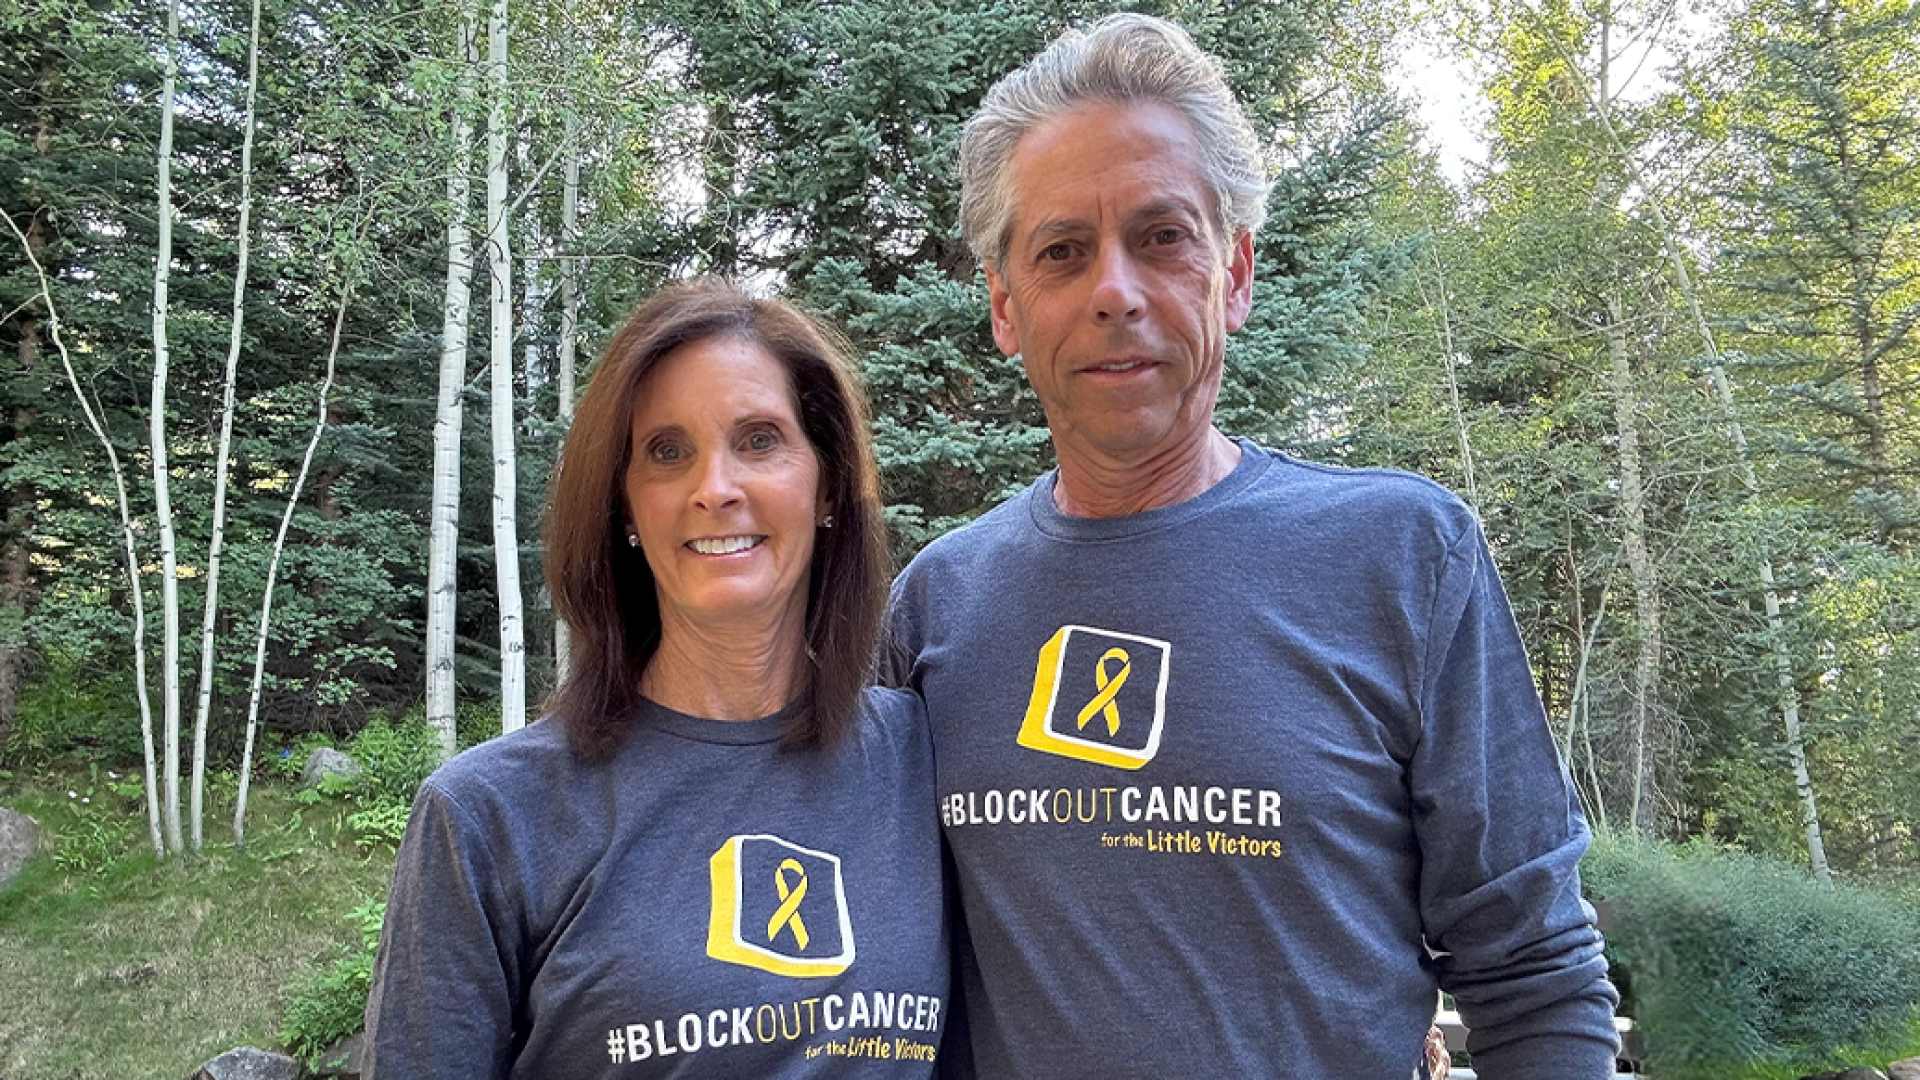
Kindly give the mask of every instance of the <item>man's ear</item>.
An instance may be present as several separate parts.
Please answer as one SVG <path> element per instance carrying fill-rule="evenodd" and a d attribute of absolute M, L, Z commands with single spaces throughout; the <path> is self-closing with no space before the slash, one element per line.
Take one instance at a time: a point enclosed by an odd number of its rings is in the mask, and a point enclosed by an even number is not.
<path fill-rule="evenodd" d="M 990 308 L 993 337 L 997 345 L 1006 356 L 1013 357 L 1020 352 L 1018 334 L 1010 314 L 1010 295 L 1004 276 L 989 265 L 985 270 L 990 292 Z"/>
<path fill-rule="evenodd" d="M 1237 236 L 1228 253 L 1227 288 L 1225 299 L 1225 329 L 1229 332 L 1237 331 L 1249 318 L 1251 307 L 1251 291 L 1254 274 L 1252 233 L 1244 231 Z"/>

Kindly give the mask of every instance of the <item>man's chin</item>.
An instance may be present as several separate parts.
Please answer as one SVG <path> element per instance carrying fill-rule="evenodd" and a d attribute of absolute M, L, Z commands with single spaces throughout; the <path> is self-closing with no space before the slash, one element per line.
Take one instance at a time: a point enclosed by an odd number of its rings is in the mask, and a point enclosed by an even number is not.
<path fill-rule="evenodd" d="M 1078 426 L 1064 438 L 1057 433 L 1055 437 L 1056 450 L 1064 455 L 1132 464 L 1197 448 L 1203 445 L 1211 429 L 1209 424 L 1193 428 L 1178 423 L 1165 415 L 1104 416 L 1103 422 Z"/>

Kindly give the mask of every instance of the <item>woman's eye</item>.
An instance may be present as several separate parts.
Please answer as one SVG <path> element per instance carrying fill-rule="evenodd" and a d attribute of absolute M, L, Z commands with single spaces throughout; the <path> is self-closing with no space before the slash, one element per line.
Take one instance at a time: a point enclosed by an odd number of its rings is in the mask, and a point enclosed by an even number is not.
<path fill-rule="evenodd" d="M 770 451 L 778 445 L 778 439 L 776 435 L 769 431 L 762 430 L 751 433 L 746 440 L 746 444 L 749 449 L 758 452 Z"/>
<path fill-rule="evenodd" d="M 662 443 L 656 445 L 651 452 L 652 458 L 657 462 L 664 464 L 671 464 L 679 462 L 683 456 L 683 449 L 676 443 Z"/>

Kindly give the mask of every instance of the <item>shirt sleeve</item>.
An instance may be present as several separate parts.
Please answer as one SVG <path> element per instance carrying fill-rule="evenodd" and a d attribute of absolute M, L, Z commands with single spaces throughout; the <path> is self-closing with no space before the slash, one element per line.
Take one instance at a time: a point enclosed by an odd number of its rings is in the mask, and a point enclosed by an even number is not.
<path fill-rule="evenodd" d="M 1488 1080 L 1588 1080 L 1612 1076 L 1618 1044 L 1612 1021 L 1616 1000 L 1591 910 L 1582 899 L 1577 866 L 1590 838 L 1542 711 L 1514 619 L 1480 529 L 1474 524 L 1450 547 L 1439 577 L 1422 672 L 1420 741 L 1410 768 L 1415 825 L 1422 856 L 1420 900 L 1423 926 L 1443 989 L 1453 995 L 1469 1031 L 1468 1048 L 1476 1074 Z"/>
<path fill-rule="evenodd" d="M 920 620 L 917 606 L 921 590 L 915 588 L 911 566 L 895 580 L 891 590 L 886 620 L 876 663 L 876 681 L 881 686 L 918 692 L 918 687 L 911 684 L 914 665 L 919 652 Z"/>
<path fill-rule="evenodd" d="M 372 1080 L 481 1080 L 506 1077 L 510 1068 L 519 980 L 513 933 L 484 836 L 453 798 L 428 781 L 417 795 L 398 855 L 367 1011 L 365 1076 Z"/>

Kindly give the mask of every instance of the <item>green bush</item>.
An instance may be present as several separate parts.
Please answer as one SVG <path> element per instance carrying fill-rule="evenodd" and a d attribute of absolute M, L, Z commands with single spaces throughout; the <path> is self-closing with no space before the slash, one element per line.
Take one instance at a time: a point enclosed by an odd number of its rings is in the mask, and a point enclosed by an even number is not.
<path fill-rule="evenodd" d="M 82 758 L 102 761 L 112 766 L 142 759 L 143 752 L 137 700 L 121 673 L 94 671 L 69 654 L 57 651 L 49 654 L 21 687 L 13 733 L 0 743 L 0 766 L 43 765 L 57 758 Z"/>
<path fill-rule="evenodd" d="M 362 941 L 320 974 L 311 977 L 294 991 L 279 1036 L 289 1053 L 303 1061 L 310 1070 L 319 1066 L 321 1056 L 340 1040 L 362 1029 L 373 969 L 386 906 L 384 902 L 368 902 L 349 914 L 359 924 Z"/>
<path fill-rule="evenodd" d="M 382 845 L 396 849 L 403 837 L 410 815 L 410 804 L 383 798 L 364 808 L 348 815 L 345 822 L 354 832 L 356 846 L 364 849 Z"/>
<path fill-rule="evenodd" d="M 500 735 L 502 724 L 501 706 L 497 699 L 489 700 L 459 708 L 456 712 L 456 740 L 458 750 L 465 750 Z M 418 716 L 424 724 L 424 710 L 410 715 L 410 720 Z"/>
<path fill-rule="evenodd" d="M 1631 996 L 1626 1009 L 1646 1035 L 1651 1071 L 1669 1080 L 1722 1079 L 1735 1069 L 1762 1076 L 1769 1070 L 1830 1067 L 1863 1055 L 1884 1061 L 1912 1051 L 1920 1040 L 1920 909 L 1896 897 L 1843 884 L 1825 888 L 1793 866 L 1696 842 L 1677 847 L 1650 841 L 1605 836 L 1598 838 L 1583 867 L 1589 897 L 1610 904 L 1615 916 L 1607 953 Z"/>
<path fill-rule="evenodd" d="M 348 744 L 347 753 L 367 771 L 355 783 L 360 793 L 380 799 L 397 800 L 410 804 L 420 784 L 438 764 L 435 736 L 422 720 L 412 718 L 395 728 L 384 714 L 375 712 Z"/>
<path fill-rule="evenodd" d="M 345 752 L 365 770 L 358 777 L 328 776 L 299 796 L 304 801 L 315 804 L 324 798 L 345 798 L 357 808 L 345 818 L 359 847 L 397 846 L 402 838 L 413 798 L 419 786 L 437 765 L 437 744 L 430 729 L 416 717 L 395 728 L 383 713 L 375 713 L 349 743 Z"/>

